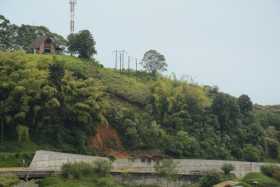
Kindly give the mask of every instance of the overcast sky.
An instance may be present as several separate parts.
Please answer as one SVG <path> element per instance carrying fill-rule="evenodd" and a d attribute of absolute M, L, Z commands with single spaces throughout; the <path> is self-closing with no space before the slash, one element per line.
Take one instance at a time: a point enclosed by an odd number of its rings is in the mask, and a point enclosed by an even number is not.
<path fill-rule="evenodd" d="M 156 49 L 165 55 L 169 66 L 168 73 L 175 72 L 178 76 L 189 75 L 197 82 L 201 84 L 216 85 L 223 91 L 236 96 L 247 93 L 255 103 L 264 104 L 280 104 L 280 26 L 280 0 L 78 0 L 76 11 L 76 30 L 88 29 L 92 32 L 97 43 L 98 59 L 107 67 L 113 67 L 113 59 L 112 50 L 117 49 L 125 49 L 131 56 L 142 58 L 144 52 L 150 49 Z M 12 23 L 23 24 L 46 25 L 51 31 L 67 36 L 69 32 L 69 5 L 68 0 L 0 0 L 0 13 L 7 17 Z"/>

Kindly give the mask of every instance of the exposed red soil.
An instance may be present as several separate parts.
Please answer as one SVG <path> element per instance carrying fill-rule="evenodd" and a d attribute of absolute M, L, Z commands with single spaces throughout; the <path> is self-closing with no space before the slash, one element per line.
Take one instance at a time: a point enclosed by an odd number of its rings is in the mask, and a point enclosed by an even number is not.
<path fill-rule="evenodd" d="M 112 156 L 116 158 L 128 158 L 128 153 L 122 151 L 123 149 L 122 143 L 116 130 L 108 125 L 99 125 L 99 126 L 96 131 L 96 135 L 91 137 L 89 137 L 88 144 L 89 148 L 91 148 L 95 150 L 108 156 Z"/>
<path fill-rule="evenodd" d="M 129 154 L 127 152 L 123 151 L 113 151 L 109 154 L 112 156 L 119 159 L 124 159 L 129 158 Z"/>
<path fill-rule="evenodd" d="M 144 150 L 134 151 L 129 153 L 125 151 L 124 150 L 121 140 L 117 132 L 114 128 L 109 125 L 102 124 L 97 127 L 95 136 L 91 136 L 88 140 L 88 147 L 94 150 L 98 152 L 97 153 L 108 156 L 112 156 L 112 157 L 121 159 L 128 158 L 139 158 L 145 160 L 154 160 L 156 161 L 167 157 L 158 150 Z"/>

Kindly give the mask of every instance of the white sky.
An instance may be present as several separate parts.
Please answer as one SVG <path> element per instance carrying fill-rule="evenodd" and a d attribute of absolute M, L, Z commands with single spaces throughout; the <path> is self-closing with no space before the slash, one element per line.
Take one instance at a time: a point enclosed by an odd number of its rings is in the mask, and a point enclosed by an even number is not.
<path fill-rule="evenodd" d="M 191 76 L 200 84 L 216 85 L 223 91 L 236 96 L 243 94 L 248 94 L 254 102 L 261 104 L 280 104 L 280 86 L 278 82 L 280 78 L 280 0 L 274 0 L 117 0 L 78 0 L 76 11 L 76 30 L 88 29 L 93 32 L 97 45 L 98 54 L 97 58 L 107 67 L 113 67 L 113 58 L 112 51 L 116 49 L 126 49 L 130 55 L 141 58 L 146 50 L 155 49 L 163 53 L 166 57 L 169 65 L 168 72 L 175 72 L 178 76 L 187 75 Z M 12 22 L 18 24 L 26 24 L 45 25 L 52 31 L 66 36 L 69 32 L 69 5 L 68 0 L 0 0 L 0 13 L 7 17 Z"/>

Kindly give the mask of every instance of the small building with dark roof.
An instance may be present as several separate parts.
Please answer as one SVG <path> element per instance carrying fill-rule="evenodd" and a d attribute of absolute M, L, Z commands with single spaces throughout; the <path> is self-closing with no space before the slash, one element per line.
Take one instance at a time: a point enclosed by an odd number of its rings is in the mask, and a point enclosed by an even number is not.
<path fill-rule="evenodd" d="M 54 39 L 48 36 L 43 36 L 39 37 L 32 42 L 32 48 L 34 53 L 43 54 L 47 53 L 52 54 L 56 54 L 61 53 L 62 50 L 63 49 L 59 47 L 54 40 Z"/>

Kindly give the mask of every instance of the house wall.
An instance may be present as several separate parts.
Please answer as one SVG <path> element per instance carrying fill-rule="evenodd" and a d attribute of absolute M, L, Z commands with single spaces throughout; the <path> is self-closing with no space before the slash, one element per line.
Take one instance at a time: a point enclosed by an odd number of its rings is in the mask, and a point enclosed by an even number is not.
<path fill-rule="evenodd" d="M 44 53 L 46 48 L 50 49 L 50 53 L 52 54 L 56 54 L 56 50 L 54 45 L 51 41 L 51 43 L 47 43 L 45 40 L 44 42 L 42 42 L 39 48 L 40 49 L 35 49 L 37 53 L 42 54 Z"/>
<path fill-rule="evenodd" d="M 44 44 L 43 42 L 40 46 L 38 53 L 40 54 L 44 53 Z"/>

